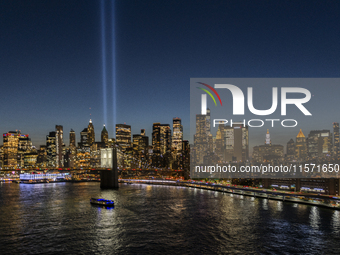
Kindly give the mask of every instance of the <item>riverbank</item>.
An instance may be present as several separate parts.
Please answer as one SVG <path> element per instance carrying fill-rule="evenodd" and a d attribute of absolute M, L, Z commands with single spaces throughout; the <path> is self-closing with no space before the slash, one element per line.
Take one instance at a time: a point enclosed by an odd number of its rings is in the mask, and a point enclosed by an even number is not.
<path fill-rule="evenodd" d="M 163 180 L 149 180 L 127 179 L 120 179 L 120 182 L 125 183 L 160 185 L 179 186 L 191 188 L 196 188 L 238 195 L 244 196 L 248 196 L 265 199 L 274 200 L 291 203 L 295 203 L 323 207 L 338 210 L 340 210 L 340 199 L 336 197 L 321 196 L 310 194 L 289 193 L 285 193 L 274 191 L 262 190 L 250 188 L 240 188 L 232 186 L 228 186 L 215 184 L 198 182 L 171 181 Z"/>

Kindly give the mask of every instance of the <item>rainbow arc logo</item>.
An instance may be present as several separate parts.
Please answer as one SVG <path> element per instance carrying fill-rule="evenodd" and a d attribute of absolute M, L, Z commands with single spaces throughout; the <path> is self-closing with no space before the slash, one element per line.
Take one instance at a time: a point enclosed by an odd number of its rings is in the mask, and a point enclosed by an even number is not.
<path fill-rule="evenodd" d="M 206 94 L 202 94 L 201 101 L 201 114 L 204 115 L 206 114 L 207 104 Z M 210 89 L 217 97 L 222 107 L 222 102 L 220 97 L 216 90 L 211 86 L 207 84 L 200 82 L 196 82 Z M 217 105 L 217 103 L 213 94 L 208 90 L 204 88 L 198 87 L 197 88 L 202 90 L 208 94 L 213 100 L 215 104 L 216 107 Z"/>

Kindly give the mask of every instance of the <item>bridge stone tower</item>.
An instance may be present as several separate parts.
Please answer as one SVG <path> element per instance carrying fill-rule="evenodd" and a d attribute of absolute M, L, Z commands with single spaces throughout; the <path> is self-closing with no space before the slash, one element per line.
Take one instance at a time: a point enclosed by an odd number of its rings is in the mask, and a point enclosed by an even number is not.
<path fill-rule="evenodd" d="M 100 171 L 101 182 L 100 187 L 103 189 L 117 189 L 119 188 L 118 181 L 118 177 L 117 158 L 117 148 L 114 146 L 112 149 L 112 166 L 111 170 L 106 170 Z"/>

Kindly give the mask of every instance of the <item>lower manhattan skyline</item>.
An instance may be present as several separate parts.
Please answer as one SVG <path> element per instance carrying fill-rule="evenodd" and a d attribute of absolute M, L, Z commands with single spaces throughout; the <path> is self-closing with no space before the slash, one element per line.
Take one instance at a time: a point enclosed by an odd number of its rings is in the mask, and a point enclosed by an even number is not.
<path fill-rule="evenodd" d="M 0 129 L 2 133 L 17 129 L 29 134 L 36 145 L 43 143 L 43 136 L 57 124 L 64 126 L 64 130 L 81 130 L 90 117 L 95 124 L 96 133 L 100 133 L 102 125 L 106 124 L 110 136 L 114 135 L 114 124 L 126 122 L 132 126 L 132 133 L 138 133 L 142 127 L 150 134 L 153 122 L 170 123 L 172 117 L 182 117 L 185 139 L 193 141 L 189 134 L 189 79 L 193 77 L 339 77 L 338 63 L 339 53 L 337 42 L 339 35 L 336 25 L 338 5 L 332 0 L 325 5 L 315 1 L 313 6 L 301 0 L 298 4 L 265 2 L 266 9 L 250 1 L 243 5 L 236 1 L 216 1 L 212 4 L 192 2 L 166 4 L 154 2 L 117 1 L 113 9 L 111 2 L 85 2 L 81 6 L 74 2 L 67 7 L 58 1 L 27 3 L 23 1 L 2 1 L 2 17 L 7 21 L 1 24 L 2 37 L 1 86 L 5 88 L 16 88 L 16 93 L 2 93 L 1 100 L 7 107 L 1 114 Z M 103 105 L 103 67 L 102 14 L 104 14 L 105 33 L 106 86 L 106 106 Z M 115 19 L 115 44 L 112 35 L 112 19 Z M 307 15 L 317 15 L 319 22 L 315 22 Z M 319 95 L 323 91 L 316 87 L 312 94 Z M 334 116 L 330 123 L 339 122 L 340 116 Z M 116 77 L 112 77 L 114 62 Z M 115 80 L 115 95 L 113 95 L 113 80 Z M 105 123 L 104 109 L 107 113 L 107 123 Z M 261 15 L 267 19 L 257 19 Z M 70 22 L 74 17 L 78 22 Z M 111 52 L 114 46 L 116 53 Z M 103 4 L 104 12 L 100 12 Z"/>

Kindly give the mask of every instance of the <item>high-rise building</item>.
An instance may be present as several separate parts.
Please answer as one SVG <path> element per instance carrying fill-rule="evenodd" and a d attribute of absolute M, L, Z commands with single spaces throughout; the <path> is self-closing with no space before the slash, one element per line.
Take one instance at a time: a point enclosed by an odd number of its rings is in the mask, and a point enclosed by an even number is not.
<path fill-rule="evenodd" d="M 289 161 L 294 160 L 295 156 L 295 143 L 293 139 L 290 139 L 287 144 L 287 153 L 286 151 L 287 156 L 287 160 Z"/>
<path fill-rule="evenodd" d="M 74 130 L 72 128 L 69 134 L 70 147 L 76 147 L 76 135 Z"/>
<path fill-rule="evenodd" d="M 214 149 L 215 153 L 219 158 L 220 160 L 224 160 L 225 158 L 225 133 L 224 124 L 218 124 L 218 129 L 216 134 L 215 143 L 214 142 L 215 147 Z"/>
<path fill-rule="evenodd" d="M 107 144 L 108 142 L 108 131 L 106 130 L 105 123 L 101 132 L 101 142 Z"/>
<path fill-rule="evenodd" d="M 171 129 L 169 124 L 161 124 L 160 127 L 160 151 L 163 156 L 166 153 L 171 151 Z"/>
<path fill-rule="evenodd" d="M 63 140 L 63 126 L 61 125 L 56 125 L 56 166 L 59 167 L 63 167 L 63 160 L 64 162 L 63 155 L 63 145 L 64 147 Z"/>
<path fill-rule="evenodd" d="M 95 141 L 95 136 L 94 127 L 91 119 L 90 119 L 87 130 L 87 143 L 91 146 Z"/>
<path fill-rule="evenodd" d="M 331 155 L 333 151 L 332 146 L 332 135 L 330 131 L 331 130 L 311 130 L 308 136 L 307 142 L 307 146 L 308 156 L 311 158 L 320 158 L 328 156 L 332 156 Z"/>
<path fill-rule="evenodd" d="M 307 148 L 307 144 L 306 139 L 301 129 L 300 130 L 296 138 L 295 151 L 295 156 L 297 160 L 305 160 L 307 157 L 307 152 L 308 154 Z"/>
<path fill-rule="evenodd" d="M 335 155 L 338 157 L 339 155 L 340 140 L 339 133 L 339 123 L 334 122 L 333 125 L 334 142 L 333 145 L 334 143 L 334 150 L 333 150 Z"/>
<path fill-rule="evenodd" d="M 3 167 L 6 168 L 15 168 L 17 167 L 18 149 L 19 138 L 20 132 L 16 131 L 10 131 L 8 132 L 3 134 Z"/>
<path fill-rule="evenodd" d="M 269 129 L 267 129 L 266 138 L 265 140 L 265 144 L 271 144 L 270 133 L 269 134 Z"/>
<path fill-rule="evenodd" d="M 57 152 L 56 147 L 56 133 L 57 132 L 53 131 L 48 133 L 50 134 L 46 136 L 46 142 L 47 166 L 50 167 L 56 167 L 56 156 Z"/>
<path fill-rule="evenodd" d="M 141 135 L 144 136 L 145 136 L 145 129 L 141 129 Z"/>
<path fill-rule="evenodd" d="M 19 134 L 18 149 L 18 161 L 17 163 L 19 167 L 24 167 L 25 165 L 25 154 L 32 153 L 34 153 L 31 155 L 35 155 L 35 152 L 31 151 L 33 146 L 28 134 Z"/>
<path fill-rule="evenodd" d="M 78 143 L 78 147 L 89 147 L 88 140 L 88 135 L 87 128 L 84 128 L 80 133 L 80 143 Z"/>
<path fill-rule="evenodd" d="M 183 134 L 183 127 L 181 123 L 181 119 L 179 118 L 173 118 L 173 127 L 172 144 L 172 149 L 178 151 L 176 152 L 180 152 L 182 150 Z"/>
<path fill-rule="evenodd" d="M 116 143 L 119 144 L 123 151 L 127 150 L 126 149 L 131 147 L 131 127 L 130 125 L 122 124 L 116 124 Z"/>
<path fill-rule="evenodd" d="M 148 136 L 136 134 L 134 134 L 133 137 L 133 153 L 135 157 L 139 160 L 139 167 L 145 167 L 147 163 L 148 155 L 149 140 Z"/>
<path fill-rule="evenodd" d="M 234 161 L 243 162 L 249 160 L 249 153 L 248 126 L 244 126 L 236 123 L 231 126 L 226 126 L 225 129 L 225 142 L 226 146 L 225 153 L 225 160 L 228 161 Z"/>
<path fill-rule="evenodd" d="M 252 158 L 253 162 L 270 162 L 275 163 L 282 162 L 284 159 L 284 147 L 281 145 L 276 145 L 271 143 L 269 129 L 267 129 L 265 143 L 266 144 L 253 147 L 253 153 Z"/>
<path fill-rule="evenodd" d="M 210 132 L 210 111 L 211 110 L 207 109 L 207 114 L 205 115 L 201 114 L 197 114 L 196 117 L 196 132 L 194 136 L 194 140 L 193 157 L 195 164 L 202 164 L 205 156 L 208 154 L 213 152 L 213 140 L 212 136 Z"/>

